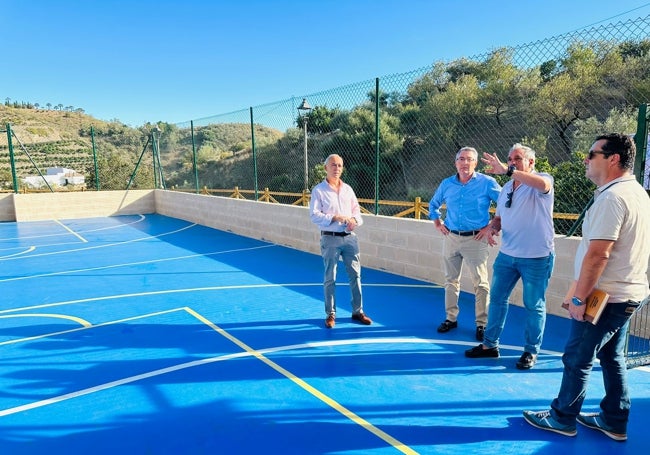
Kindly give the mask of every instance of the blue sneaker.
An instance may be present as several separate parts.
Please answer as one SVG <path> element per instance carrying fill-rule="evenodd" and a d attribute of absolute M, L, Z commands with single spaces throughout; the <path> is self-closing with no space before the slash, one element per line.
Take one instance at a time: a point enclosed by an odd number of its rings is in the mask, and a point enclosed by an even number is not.
<path fill-rule="evenodd" d="M 560 423 L 551 416 L 550 411 L 542 411 L 538 412 L 530 411 L 523 411 L 524 419 L 531 425 L 537 428 L 555 432 L 567 436 L 576 436 L 577 432 L 575 425 L 564 425 Z"/>
<path fill-rule="evenodd" d="M 576 418 L 579 423 L 589 428 L 601 431 L 606 435 L 612 439 L 616 441 L 627 441 L 627 434 L 614 432 L 612 428 L 603 421 L 599 413 L 580 413 Z"/>

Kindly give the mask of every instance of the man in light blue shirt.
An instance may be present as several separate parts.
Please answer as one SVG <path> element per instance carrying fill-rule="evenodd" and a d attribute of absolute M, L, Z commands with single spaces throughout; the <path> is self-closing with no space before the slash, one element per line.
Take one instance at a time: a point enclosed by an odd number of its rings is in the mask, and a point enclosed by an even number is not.
<path fill-rule="evenodd" d="M 470 272 L 475 294 L 475 306 L 476 340 L 483 341 L 484 327 L 487 323 L 487 311 L 489 295 L 489 288 L 487 264 L 488 258 L 488 239 L 486 228 L 490 220 L 489 210 L 491 203 L 497 201 L 501 188 L 494 178 L 475 171 L 479 155 L 474 147 L 463 147 L 457 152 L 455 160 L 457 174 L 443 180 L 437 189 L 429 204 L 430 219 L 434 222 L 436 228 L 444 235 L 443 254 L 443 267 L 445 275 L 445 306 L 446 318 L 437 329 L 440 334 L 457 327 L 457 319 L 459 312 L 458 300 L 460 291 L 460 279 L 463 261 Z M 443 203 L 447 207 L 443 222 L 441 210 Z"/>
<path fill-rule="evenodd" d="M 502 230 L 502 240 L 499 252 L 494 262 L 488 320 L 483 343 L 464 352 L 467 358 L 499 357 L 499 340 L 504 328 L 509 304 L 509 297 L 520 278 L 523 284 L 523 302 L 526 312 L 526 321 L 524 329 L 525 340 L 524 351 L 515 366 L 519 369 L 531 369 L 534 365 L 541 347 L 546 317 L 546 299 L 545 294 L 554 265 L 554 230 L 553 226 L 554 182 L 552 175 L 535 171 L 535 150 L 518 143 L 512 146 L 509 152 L 507 165 L 501 162 L 495 154 L 484 153 L 482 160 L 487 166 L 486 172 L 505 175 L 511 178 L 504 186 L 497 203 L 496 214 L 488 226 L 492 228 L 487 234 L 490 238 Z"/>

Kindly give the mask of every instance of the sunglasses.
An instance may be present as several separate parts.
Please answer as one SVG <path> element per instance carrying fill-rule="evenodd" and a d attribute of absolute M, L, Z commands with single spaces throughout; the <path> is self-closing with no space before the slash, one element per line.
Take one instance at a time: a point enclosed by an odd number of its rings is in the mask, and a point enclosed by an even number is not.
<path fill-rule="evenodd" d="M 506 194 L 507 198 L 507 199 L 505 203 L 505 207 L 508 208 L 510 208 L 512 204 L 512 201 L 514 190 Z"/>
<path fill-rule="evenodd" d="M 588 160 L 592 160 L 597 154 L 601 154 L 606 157 L 608 157 L 613 153 L 610 153 L 602 151 L 598 151 L 590 150 L 587 156 Z"/>

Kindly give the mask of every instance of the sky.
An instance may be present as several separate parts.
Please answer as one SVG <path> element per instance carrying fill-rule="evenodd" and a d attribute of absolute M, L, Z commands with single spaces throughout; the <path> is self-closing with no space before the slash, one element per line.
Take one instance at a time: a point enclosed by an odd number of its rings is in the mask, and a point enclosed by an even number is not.
<path fill-rule="evenodd" d="M 481 55 L 495 48 L 525 44 L 590 27 L 650 16 L 650 1 L 644 0 L 181 0 L 0 0 L 0 102 L 15 101 L 83 109 L 88 114 L 103 120 L 118 120 L 135 128 L 149 122 L 179 123 L 242 110 L 294 97 L 298 99 L 330 89 L 423 68 L 434 62 Z"/>

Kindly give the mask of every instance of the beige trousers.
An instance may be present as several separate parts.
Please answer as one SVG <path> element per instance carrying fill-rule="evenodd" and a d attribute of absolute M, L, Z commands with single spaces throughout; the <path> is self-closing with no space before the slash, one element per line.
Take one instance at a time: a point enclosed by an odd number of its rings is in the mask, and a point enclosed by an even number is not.
<path fill-rule="evenodd" d="M 470 274 L 473 285 L 475 297 L 475 321 L 477 326 L 486 326 L 489 297 L 489 286 L 487 265 L 489 252 L 487 242 L 475 240 L 473 236 L 460 236 L 449 232 L 445 237 L 443 245 L 443 270 L 445 274 L 445 303 L 446 319 L 456 322 L 459 312 L 458 300 L 460 291 L 460 278 L 464 262 Z"/>

